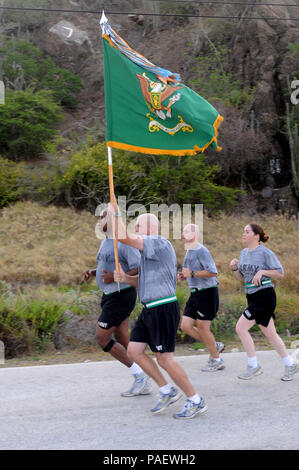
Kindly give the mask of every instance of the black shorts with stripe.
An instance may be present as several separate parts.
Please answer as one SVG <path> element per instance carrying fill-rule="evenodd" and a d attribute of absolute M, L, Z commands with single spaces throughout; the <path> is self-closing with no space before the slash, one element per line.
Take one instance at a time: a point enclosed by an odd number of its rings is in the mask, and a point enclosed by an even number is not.
<path fill-rule="evenodd" d="M 262 326 L 267 327 L 271 318 L 275 319 L 275 315 L 274 313 L 276 306 L 277 301 L 275 291 L 273 287 L 268 287 L 259 290 L 251 294 L 246 295 L 248 306 L 242 314 L 249 320 L 255 320 L 256 324 L 261 324 Z"/>
<path fill-rule="evenodd" d="M 219 299 L 218 286 L 205 289 L 199 291 L 191 292 L 190 296 L 186 304 L 185 309 L 183 315 L 194 319 L 195 320 L 207 320 L 211 321 L 215 318 L 219 308 Z"/>
<path fill-rule="evenodd" d="M 144 307 L 135 324 L 131 332 L 130 341 L 135 342 L 139 342 L 148 344 L 151 350 L 156 353 L 174 352 L 176 335 L 180 320 L 180 310 L 178 301 L 169 303 L 150 308 Z"/>
<path fill-rule="evenodd" d="M 129 317 L 135 306 L 137 295 L 137 290 L 133 287 L 128 287 L 130 288 L 123 289 L 119 292 L 117 291 L 113 293 L 109 294 L 103 294 L 101 302 L 101 306 L 102 310 L 100 315 L 98 319 L 98 327 L 105 329 L 109 329 L 113 327 L 118 327 L 125 319 Z"/>

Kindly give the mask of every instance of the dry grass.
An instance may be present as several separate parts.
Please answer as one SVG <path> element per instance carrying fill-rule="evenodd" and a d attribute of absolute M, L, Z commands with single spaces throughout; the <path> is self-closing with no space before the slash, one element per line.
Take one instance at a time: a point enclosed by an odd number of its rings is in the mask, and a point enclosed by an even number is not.
<path fill-rule="evenodd" d="M 4 209 L 0 214 L 0 279 L 15 285 L 28 285 L 35 286 L 43 284 L 64 285 L 71 285 L 80 282 L 84 270 L 96 265 L 95 259 L 99 244 L 99 240 L 95 237 L 94 230 L 96 220 L 94 216 L 86 211 L 77 212 L 67 208 L 58 208 L 53 206 L 43 207 L 35 203 L 23 202 Z M 229 267 L 230 260 L 234 257 L 238 257 L 242 248 L 241 237 L 243 227 L 250 222 L 260 223 L 271 238 L 266 245 L 276 253 L 281 261 L 286 273 L 284 279 L 279 282 L 279 286 L 286 292 L 299 293 L 299 244 L 298 223 L 295 218 L 290 219 L 277 215 L 269 217 L 257 217 L 250 221 L 246 215 L 227 215 L 223 214 L 214 219 L 204 216 L 204 243 L 210 250 L 215 260 L 219 273 L 220 288 L 226 293 L 237 293 L 240 289 L 240 283 L 234 279 Z M 179 263 L 182 263 L 185 253 L 182 241 L 175 240 L 174 243 Z"/>
<path fill-rule="evenodd" d="M 76 212 L 68 208 L 42 207 L 35 203 L 27 202 L 25 203 L 18 203 L 2 211 L 0 221 L 0 278 L 14 285 L 21 285 L 25 284 L 36 285 L 42 284 L 69 285 L 79 282 L 85 269 L 96 266 L 95 257 L 98 249 L 99 243 L 94 234 L 94 230 L 96 219 L 89 212 Z"/>

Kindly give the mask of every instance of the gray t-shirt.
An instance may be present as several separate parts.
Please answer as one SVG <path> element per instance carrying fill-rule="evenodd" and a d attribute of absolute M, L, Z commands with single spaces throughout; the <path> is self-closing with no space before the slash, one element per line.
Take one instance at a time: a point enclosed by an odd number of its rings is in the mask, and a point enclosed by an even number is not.
<path fill-rule="evenodd" d="M 176 295 L 177 269 L 176 255 L 173 247 L 168 240 L 160 236 L 143 236 L 144 242 L 144 247 L 142 252 L 141 250 L 141 258 L 139 270 L 138 292 L 139 300 L 140 302 L 144 303 Z"/>
<path fill-rule="evenodd" d="M 209 272 L 218 274 L 216 266 L 214 261 L 208 249 L 204 246 L 199 243 L 195 248 L 187 250 L 184 260 L 183 266 L 190 269 L 192 271 L 200 271 L 205 270 Z M 207 278 L 187 278 L 187 281 L 190 288 L 200 288 L 198 289 L 214 287 L 218 284 L 217 276 L 213 277 Z"/>
<path fill-rule="evenodd" d="M 109 284 L 105 284 L 100 276 L 103 274 L 103 269 L 113 273 L 115 269 L 115 260 L 113 239 L 104 239 L 101 244 L 97 256 L 98 267 L 97 265 L 96 277 L 98 286 L 101 291 L 106 294 L 116 292 L 118 289 L 118 284 L 114 282 Z M 139 268 L 140 259 L 140 255 L 139 251 L 135 248 L 130 247 L 119 242 L 117 242 L 118 250 L 119 262 L 125 272 L 135 268 Z M 120 289 L 130 286 L 124 283 L 120 283 Z"/>
<path fill-rule="evenodd" d="M 241 251 L 238 266 L 239 271 L 241 272 L 244 277 L 244 283 L 252 283 L 252 279 L 259 270 L 277 270 L 284 275 L 284 271 L 280 262 L 275 254 L 269 249 L 262 245 L 259 245 L 256 249 L 252 250 L 246 248 Z M 269 287 L 274 287 L 272 282 L 269 284 L 263 285 L 256 287 L 246 289 L 246 292 L 251 294 L 261 289 Z M 262 281 L 271 279 L 266 276 L 262 276 Z"/>

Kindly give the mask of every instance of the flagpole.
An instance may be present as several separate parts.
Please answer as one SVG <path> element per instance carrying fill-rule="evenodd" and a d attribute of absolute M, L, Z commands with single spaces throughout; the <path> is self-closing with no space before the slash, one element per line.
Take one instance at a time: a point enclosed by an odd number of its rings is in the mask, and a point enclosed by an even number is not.
<path fill-rule="evenodd" d="M 109 179 L 110 201 L 111 203 L 116 202 L 116 198 L 114 192 L 113 170 L 112 155 L 112 148 L 108 146 L 108 163 Z M 116 270 L 118 274 L 120 271 L 119 262 L 118 251 L 116 234 L 115 225 L 115 217 L 113 213 L 112 220 L 112 231 L 114 248 L 115 262 Z M 120 285 L 118 281 L 118 289 L 120 292 Z"/>
<path fill-rule="evenodd" d="M 113 170 L 112 155 L 112 148 L 108 146 L 108 163 L 109 179 L 110 201 L 111 203 L 116 202 L 116 198 L 114 192 Z M 120 271 L 118 251 L 116 234 L 115 227 L 115 217 L 113 214 L 112 219 L 112 232 L 114 248 L 115 261 L 115 265 L 117 273 L 121 272 Z M 103 34 L 104 32 L 104 24 L 108 22 L 103 9 L 102 14 L 102 16 L 100 20 L 100 24 L 102 31 Z M 120 291 L 120 284 L 118 281 L 118 291 Z"/>

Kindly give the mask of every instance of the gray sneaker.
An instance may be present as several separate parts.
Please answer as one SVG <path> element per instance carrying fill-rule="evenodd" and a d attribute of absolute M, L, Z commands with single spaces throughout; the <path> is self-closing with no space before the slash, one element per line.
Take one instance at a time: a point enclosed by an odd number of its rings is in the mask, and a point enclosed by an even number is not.
<path fill-rule="evenodd" d="M 204 372 L 214 372 L 219 370 L 223 370 L 225 367 L 223 359 L 220 358 L 220 361 L 218 361 L 213 358 L 210 358 L 212 359 L 208 361 L 207 366 L 201 369 Z"/>
<path fill-rule="evenodd" d="M 283 381 L 289 381 L 293 380 L 293 376 L 297 371 L 298 373 L 299 367 L 298 369 L 298 364 L 294 364 L 291 366 L 285 366 L 283 378 L 282 376 L 281 379 Z"/>
<path fill-rule="evenodd" d="M 224 343 L 220 342 L 216 342 L 216 347 L 217 351 L 219 354 L 223 352 L 225 348 L 225 347 Z M 210 355 L 209 354 L 208 364 L 213 361 L 214 358 Z"/>
<path fill-rule="evenodd" d="M 177 389 L 173 387 L 171 387 L 170 393 L 166 394 L 160 393 L 158 402 L 155 407 L 151 409 L 152 414 L 157 414 L 161 412 L 170 405 L 174 403 L 180 399 L 182 395 L 180 391 Z"/>
<path fill-rule="evenodd" d="M 121 396 L 126 397 L 130 397 L 140 395 L 147 395 L 151 393 L 151 386 L 149 382 L 149 377 L 143 372 L 139 374 L 134 374 L 134 381 L 131 388 L 127 391 L 121 393 Z"/>
<path fill-rule="evenodd" d="M 247 367 L 246 371 L 242 374 L 237 377 L 244 380 L 247 380 L 252 378 L 255 376 L 262 374 L 263 372 L 260 365 L 259 365 L 256 367 L 247 366 Z"/>
<path fill-rule="evenodd" d="M 181 411 L 173 415 L 174 418 L 179 419 L 189 419 L 193 418 L 197 415 L 206 411 L 207 411 L 208 407 L 205 402 L 203 398 L 201 398 L 201 400 L 199 404 L 194 403 L 192 400 L 188 399 L 183 408 Z"/>

